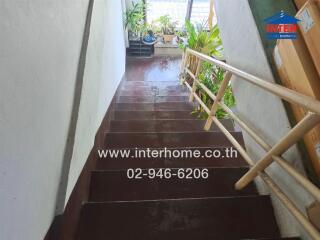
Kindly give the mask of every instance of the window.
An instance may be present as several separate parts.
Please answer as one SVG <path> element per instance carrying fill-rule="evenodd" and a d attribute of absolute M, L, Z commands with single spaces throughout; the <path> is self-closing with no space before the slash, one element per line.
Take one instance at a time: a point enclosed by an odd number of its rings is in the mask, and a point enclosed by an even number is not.
<path fill-rule="evenodd" d="M 169 15 L 173 21 L 178 21 L 178 27 L 182 27 L 184 25 L 187 13 L 188 5 L 189 0 L 146 0 L 147 6 L 147 11 L 146 15 L 148 24 L 155 20 L 164 15 Z M 208 20 L 210 8 L 210 0 L 193 0 L 190 21 L 195 24 L 195 23 L 204 24 L 208 24 Z M 213 25 L 216 24 L 216 18 L 214 17 L 213 21 Z"/>
<path fill-rule="evenodd" d="M 193 0 L 192 10 L 191 13 L 191 17 L 190 21 L 195 24 L 197 23 L 204 24 L 208 24 L 208 20 L 210 8 L 210 0 Z M 213 21 L 213 25 L 216 23 L 215 18 Z"/>
<path fill-rule="evenodd" d="M 188 0 L 147 0 L 146 2 L 148 7 L 147 8 L 147 22 L 151 23 L 154 20 L 164 15 L 168 15 L 171 17 L 172 21 L 176 21 L 178 22 L 178 26 L 180 27 L 184 25 L 187 11 L 188 4 Z"/>

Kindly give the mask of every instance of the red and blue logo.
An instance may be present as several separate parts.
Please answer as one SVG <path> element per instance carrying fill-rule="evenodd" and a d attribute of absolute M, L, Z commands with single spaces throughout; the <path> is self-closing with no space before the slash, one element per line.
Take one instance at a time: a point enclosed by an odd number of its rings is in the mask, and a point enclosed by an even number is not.
<path fill-rule="evenodd" d="M 264 20 L 266 24 L 267 39 L 296 39 L 297 37 L 297 24 L 300 20 L 287 14 L 283 11 L 280 12 Z"/>

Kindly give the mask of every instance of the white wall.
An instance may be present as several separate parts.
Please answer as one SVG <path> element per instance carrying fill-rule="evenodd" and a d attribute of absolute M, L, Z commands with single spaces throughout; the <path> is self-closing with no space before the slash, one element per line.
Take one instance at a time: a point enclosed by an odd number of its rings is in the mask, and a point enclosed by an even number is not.
<path fill-rule="evenodd" d="M 0 239 L 9 240 L 39 240 L 43 238 L 55 214 L 55 207 L 71 114 L 80 51 L 89 0 L 13 0 L 0 0 L 0 7 Z M 107 108 L 115 89 L 121 78 L 124 70 L 124 55 L 121 4 L 119 0 L 96 0 L 92 25 L 92 34 L 90 38 L 80 110 L 77 128 L 76 139 L 69 188 L 70 192 L 82 167 L 94 140 L 94 134 Z"/>
<path fill-rule="evenodd" d="M 107 107 L 110 103 L 125 70 L 125 45 L 123 32 L 122 7 L 121 1 L 100 0 L 96 0 L 94 5 L 91 26 L 91 30 L 87 55 L 87 60 L 84 77 L 84 81 L 78 121 L 74 152 L 70 168 L 67 195 L 68 199 L 91 149 L 93 145 L 96 131 L 99 126 L 104 115 Z"/>
<path fill-rule="evenodd" d="M 132 4 L 132 2 L 136 3 L 142 1 L 140 0 L 125 0 L 126 6 L 126 7 L 130 7 Z"/>
<path fill-rule="evenodd" d="M 261 40 L 247 0 L 225 0 L 221 1 L 215 1 L 215 6 L 219 25 L 225 50 L 226 59 L 229 64 L 239 68 L 264 79 L 270 82 L 275 82 L 263 48 Z M 284 107 L 280 99 L 244 81 L 242 81 L 237 77 L 232 77 L 233 88 L 237 102 L 237 108 L 241 117 L 247 121 L 266 139 L 269 144 L 273 145 L 291 129 L 290 124 Z M 268 172 L 285 191 L 289 196 L 293 200 L 297 203 L 301 210 L 305 211 L 304 207 L 311 203 L 312 198 L 287 175 L 283 172 L 274 164 L 268 168 Z M 283 206 L 274 198 L 274 205 L 276 212 L 277 218 L 284 236 L 290 236 L 305 235 L 301 228 Z M 253 159 L 257 160 L 261 158 L 265 152 L 244 132 L 246 148 Z M 292 147 L 285 155 L 285 158 L 289 160 L 293 165 L 303 173 L 304 171 L 300 160 L 301 156 L 296 147 Z M 268 193 L 263 184 L 257 182 L 261 193 Z"/>

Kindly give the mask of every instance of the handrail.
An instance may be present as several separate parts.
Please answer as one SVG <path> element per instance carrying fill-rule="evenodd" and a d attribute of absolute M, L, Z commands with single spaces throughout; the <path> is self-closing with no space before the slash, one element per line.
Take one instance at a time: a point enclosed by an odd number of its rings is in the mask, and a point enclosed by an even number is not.
<path fill-rule="evenodd" d="M 245 72 L 236 68 L 225 63 L 198 52 L 191 49 L 186 49 L 186 55 L 191 54 L 205 61 L 210 62 L 218 66 L 231 73 L 243 78 L 243 80 L 247 81 L 269 92 L 274 94 L 291 103 L 298 105 L 307 109 L 315 113 L 320 114 L 320 102 L 315 100 L 315 99 L 297 92 L 293 90 L 287 88 L 280 85 L 268 82 L 260 78 Z"/>
<path fill-rule="evenodd" d="M 320 233 L 312 224 L 308 219 L 294 204 L 281 189 L 264 170 L 274 161 L 293 178 L 298 183 L 318 201 L 320 202 L 320 189 L 311 182 L 294 168 L 291 164 L 281 157 L 284 152 L 303 137 L 309 131 L 317 125 L 320 121 L 320 102 L 310 97 L 284 87 L 280 85 L 268 82 L 260 78 L 245 72 L 227 64 L 191 49 L 187 48 L 184 55 L 181 66 L 181 83 L 185 84 L 190 91 L 190 101 L 197 100 L 198 102 L 208 114 L 208 118 L 204 128 L 206 130 L 210 129 L 212 123 L 215 123 L 219 129 L 223 132 L 240 154 L 247 162 L 251 168 L 235 185 L 236 189 L 241 190 L 258 176 L 262 177 L 261 178 L 304 228 L 309 235 L 314 239 L 320 239 Z M 233 74 L 241 77 L 240 80 L 244 80 L 281 98 L 293 104 L 299 105 L 310 112 L 276 144 L 272 147 L 249 126 L 246 122 L 241 119 L 230 109 L 222 102 L 223 96 Z M 267 153 L 264 157 L 255 163 L 242 146 L 223 125 L 216 116 L 216 110 L 219 105 L 231 118 L 239 124 L 241 128 L 251 136 Z M 209 62 L 227 71 L 219 89 L 216 96 L 203 84 L 197 79 L 201 66 L 202 62 Z M 214 102 L 210 110 L 197 94 L 197 87 L 203 89 Z M 195 56 L 198 60 L 197 70 L 194 75 L 187 65 L 187 64 L 189 56 Z M 193 86 L 191 86 L 182 75 L 189 75 L 193 80 Z"/>

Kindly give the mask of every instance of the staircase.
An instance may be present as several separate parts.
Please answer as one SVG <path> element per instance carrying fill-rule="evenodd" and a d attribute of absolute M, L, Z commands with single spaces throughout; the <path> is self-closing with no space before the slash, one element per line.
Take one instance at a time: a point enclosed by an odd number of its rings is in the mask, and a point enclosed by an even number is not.
<path fill-rule="evenodd" d="M 76 240 L 181 240 L 229 240 L 252 239 L 281 239 L 269 196 L 262 196 L 258 194 L 256 187 L 252 184 L 243 191 L 235 191 L 234 186 L 235 182 L 248 170 L 246 162 L 239 156 L 227 159 L 223 157 L 216 159 L 202 157 L 197 159 L 184 157 L 176 158 L 151 158 L 147 156 L 139 158 L 106 158 L 99 159 L 96 170 L 91 173 L 90 195 L 88 201 L 83 204 Z M 129 78 L 122 85 L 117 101 L 109 132 L 105 134 L 104 149 L 128 149 L 143 148 L 158 149 L 166 147 L 172 149 L 198 149 L 202 154 L 209 149 L 216 149 L 221 150 L 232 146 L 225 136 L 214 126 L 207 132 L 203 131 L 204 122 L 195 118 L 190 113 L 194 107 L 188 100 L 187 90 L 180 86 L 178 81 L 165 81 L 165 75 L 163 81 L 134 81 Z M 191 168 L 208 169 L 208 178 L 190 179 L 183 179 L 173 176 L 169 179 L 159 178 L 128 179 L 127 174 L 127 168 L 139 168 L 143 169 L 156 168 Z M 235 129 L 231 120 L 224 120 L 223 123 L 237 140 L 243 144 L 242 134 Z"/>
<path fill-rule="evenodd" d="M 134 57 L 151 57 L 151 56 L 154 52 L 154 46 L 152 45 L 148 45 L 144 44 L 141 40 L 130 40 L 129 42 L 129 46 L 126 51 L 127 55 L 127 56 Z"/>

